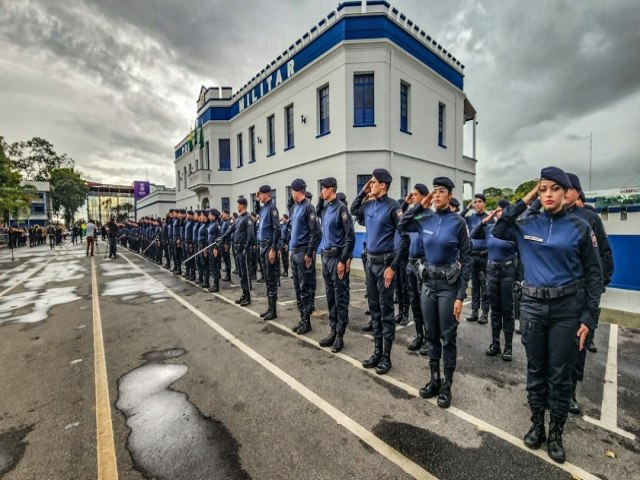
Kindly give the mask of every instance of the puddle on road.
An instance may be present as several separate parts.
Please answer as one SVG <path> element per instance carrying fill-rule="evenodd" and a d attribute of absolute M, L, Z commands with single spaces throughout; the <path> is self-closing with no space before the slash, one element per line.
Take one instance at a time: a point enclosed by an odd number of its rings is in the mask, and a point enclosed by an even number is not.
<path fill-rule="evenodd" d="M 103 272 L 104 276 L 116 276 L 133 275 L 139 273 L 134 268 L 128 265 L 113 263 L 101 263 L 100 267 Z"/>
<path fill-rule="evenodd" d="M 75 293 L 77 287 L 61 287 L 59 288 L 52 288 L 40 293 L 32 292 L 24 292 L 7 296 L 0 299 L 0 326 L 6 323 L 35 323 L 47 320 L 49 309 L 55 306 L 73 302 L 82 298 Z"/>
<path fill-rule="evenodd" d="M 59 283 L 83 278 L 87 271 L 86 266 L 81 266 L 79 262 L 75 261 L 64 261 L 66 262 L 52 263 L 49 264 L 34 277 L 26 281 L 24 285 L 27 289 L 35 290 L 44 288 L 48 284 L 54 282 Z"/>
<path fill-rule="evenodd" d="M 121 278 L 107 282 L 101 296 L 121 296 L 123 301 L 128 301 L 136 299 L 146 295 L 150 297 L 152 301 L 169 298 L 164 289 L 151 280 L 144 276 L 139 276 L 128 278 Z"/>
<path fill-rule="evenodd" d="M 14 469 L 23 456 L 25 452 L 28 443 L 23 440 L 32 430 L 34 426 L 27 426 L 23 427 L 10 429 L 6 432 L 0 433 L 0 476 Z"/>
<path fill-rule="evenodd" d="M 127 446 L 136 467 L 148 477 L 160 480 L 202 478 L 213 480 L 247 480 L 251 477 L 242 469 L 238 455 L 238 444 L 223 424 L 213 418 L 205 417 L 189 400 L 185 393 L 173 390 L 169 387 L 186 374 L 189 368 L 183 364 L 164 363 L 165 360 L 179 357 L 186 353 L 183 349 L 176 349 L 148 352 L 143 357 L 147 362 L 121 377 L 118 382 L 119 397 L 115 406 L 125 417 L 130 430 Z"/>

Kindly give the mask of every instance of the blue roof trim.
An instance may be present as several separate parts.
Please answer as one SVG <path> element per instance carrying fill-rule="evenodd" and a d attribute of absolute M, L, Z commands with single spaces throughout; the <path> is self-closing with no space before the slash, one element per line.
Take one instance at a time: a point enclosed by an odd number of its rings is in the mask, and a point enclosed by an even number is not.
<path fill-rule="evenodd" d="M 431 50 L 423 43 L 394 22 L 385 14 L 363 16 L 344 16 L 333 25 L 320 34 L 278 68 L 273 70 L 272 74 L 278 73 L 282 76 L 283 84 L 288 78 L 287 62 L 291 59 L 295 61 L 295 72 L 298 72 L 344 41 L 386 38 L 431 69 L 453 85 L 462 90 L 464 82 L 464 76 L 448 63 Z M 246 102 L 246 108 L 267 94 L 263 81 L 240 97 L 230 106 L 210 106 L 198 119 L 199 124 L 203 124 L 209 121 L 229 121 L 240 113 L 240 102 Z M 175 151 L 176 159 L 182 156 L 180 148 Z"/>
<path fill-rule="evenodd" d="M 350 7 L 361 6 L 363 2 L 359 1 L 346 1 L 348 2 L 343 2 L 338 5 L 337 11 L 341 11 L 342 9 L 346 7 Z"/>
<path fill-rule="evenodd" d="M 367 6 L 373 6 L 382 5 L 388 8 L 390 7 L 390 5 L 387 1 L 383 0 L 368 0 L 366 3 Z"/>

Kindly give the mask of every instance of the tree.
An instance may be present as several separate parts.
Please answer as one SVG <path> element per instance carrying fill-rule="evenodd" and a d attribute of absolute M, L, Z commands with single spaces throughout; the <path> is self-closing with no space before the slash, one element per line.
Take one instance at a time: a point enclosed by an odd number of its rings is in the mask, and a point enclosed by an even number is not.
<path fill-rule="evenodd" d="M 517 187 L 515 191 L 515 195 L 516 199 L 520 199 L 522 198 L 534 188 L 538 182 L 538 180 L 531 180 L 521 184 Z"/>
<path fill-rule="evenodd" d="M 487 197 L 502 197 L 502 191 L 500 188 L 494 187 L 488 187 L 483 190 L 483 194 Z"/>
<path fill-rule="evenodd" d="M 9 155 L 15 167 L 22 175 L 26 180 L 37 181 L 49 181 L 51 176 L 51 172 L 56 169 L 69 168 L 73 169 L 74 165 L 74 161 L 66 154 L 58 155 L 55 151 L 52 144 L 44 138 L 34 137 L 31 140 L 16 142 L 8 146 Z"/>
<path fill-rule="evenodd" d="M 83 205 L 86 200 L 88 191 L 89 190 L 85 180 L 72 168 L 59 168 L 51 170 L 50 174 L 50 178 L 52 194 L 52 209 L 56 212 L 63 210 L 64 219 L 66 224 L 71 224 L 77 210 Z"/>
<path fill-rule="evenodd" d="M 36 194 L 34 187 L 29 185 L 21 186 L 21 178 L 20 174 L 15 168 L 11 160 L 6 154 L 10 149 L 3 136 L 0 136 L 0 222 L 8 223 L 10 215 L 16 218 L 27 215 L 30 210 L 30 204 L 31 200 Z"/>

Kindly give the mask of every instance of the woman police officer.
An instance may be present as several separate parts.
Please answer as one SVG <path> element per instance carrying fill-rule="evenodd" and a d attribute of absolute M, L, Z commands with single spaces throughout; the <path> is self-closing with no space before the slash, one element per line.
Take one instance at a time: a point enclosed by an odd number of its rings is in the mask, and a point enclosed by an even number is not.
<path fill-rule="evenodd" d="M 456 367 L 457 352 L 456 348 L 457 328 L 467 287 L 471 274 L 472 261 L 470 244 L 464 219 L 451 211 L 449 204 L 454 186 L 453 182 L 447 177 L 438 177 L 433 180 L 433 190 L 418 204 L 412 205 L 404 214 L 398 225 L 399 230 L 421 233 L 426 263 L 422 267 L 423 284 L 421 298 L 423 316 L 426 323 L 426 334 L 431 374 L 429 383 L 418 393 L 424 398 L 438 397 L 438 405 L 443 408 L 449 408 L 452 399 L 451 390 L 453 373 Z M 444 356 L 444 382 L 440 377 L 440 356 Z M 433 201 L 434 211 L 429 209 Z"/>
<path fill-rule="evenodd" d="M 602 273 L 599 261 L 596 237 L 587 223 L 563 209 L 563 198 L 571 183 L 564 171 L 554 166 L 541 170 L 540 181 L 524 198 L 505 210 L 493 229 L 493 235 L 504 240 L 516 240 L 524 269 L 524 281 L 521 308 L 522 341 L 527 353 L 528 370 L 527 381 L 528 401 L 532 414 L 532 426 L 524 438 L 525 445 L 535 450 L 546 440 L 544 418 L 546 407 L 551 411 L 547 447 L 549 457 L 560 463 L 566 460 L 562 439 L 563 428 L 568 415 L 572 388 L 572 371 L 579 352 L 583 347 L 589 331 L 594 327 L 602 285 Z M 538 193 L 544 210 L 540 215 L 517 220 Z"/>

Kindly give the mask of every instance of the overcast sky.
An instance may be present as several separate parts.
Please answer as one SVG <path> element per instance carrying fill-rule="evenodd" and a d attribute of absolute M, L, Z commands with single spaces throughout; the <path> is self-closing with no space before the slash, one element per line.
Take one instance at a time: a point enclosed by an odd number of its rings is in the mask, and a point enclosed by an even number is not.
<path fill-rule="evenodd" d="M 174 186 L 173 147 L 194 123 L 200 86 L 229 85 L 237 89 L 340 3 L 332 0 L 64 0 L 0 0 L 0 134 L 9 142 L 40 136 L 50 140 L 58 152 L 70 154 L 89 180 L 129 184 L 136 178 Z M 538 175 L 541 167 L 554 164 L 580 175 L 585 190 L 589 183 L 589 134 L 593 132 L 593 189 L 640 185 L 640 4 L 637 0 L 602 0 L 517 2 L 480 1 L 398 0 L 390 2 L 465 64 L 465 91 L 478 112 L 478 188 L 515 186 Z"/>

